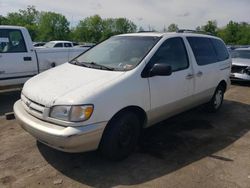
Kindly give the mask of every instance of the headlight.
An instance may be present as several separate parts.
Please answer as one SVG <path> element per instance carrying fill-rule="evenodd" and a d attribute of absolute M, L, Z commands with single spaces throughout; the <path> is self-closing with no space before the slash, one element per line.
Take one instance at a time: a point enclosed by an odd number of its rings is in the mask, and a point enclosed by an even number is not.
<path fill-rule="evenodd" d="M 53 118 L 65 121 L 74 122 L 86 121 L 87 120 L 91 117 L 92 114 L 94 109 L 93 105 L 84 105 L 80 106 L 54 106 L 51 111 L 50 113 L 50 117 Z"/>

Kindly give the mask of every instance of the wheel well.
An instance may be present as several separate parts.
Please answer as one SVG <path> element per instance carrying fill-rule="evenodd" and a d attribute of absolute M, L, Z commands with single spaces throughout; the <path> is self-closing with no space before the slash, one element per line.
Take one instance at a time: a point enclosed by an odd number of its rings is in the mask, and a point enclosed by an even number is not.
<path fill-rule="evenodd" d="M 131 112 L 135 113 L 138 117 L 140 122 L 140 124 L 142 128 L 145 127 L 145 126 L 147 122 L 147 116 L 145 111 L 141 108 L 137 106 L 130 106 L 126 107 L 117 112 L 111 119 L 110 121 L 118 115 L 125 112 Z"/>
<path fill-rule="evenodd" d="M 227 84 L 225 80 L 222 80 L 219 84 L 218 86 L 222 86 L 224 89 L 225 92 L 227 88 Z"/>

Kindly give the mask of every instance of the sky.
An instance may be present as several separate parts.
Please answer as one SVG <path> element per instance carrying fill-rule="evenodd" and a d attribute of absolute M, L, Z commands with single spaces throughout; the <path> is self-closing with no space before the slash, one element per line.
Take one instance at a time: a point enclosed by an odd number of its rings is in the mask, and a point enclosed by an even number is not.
<path fill-rule="evenodd" d="M 10 12 L 18 11 L 20 9 L 26 9 L 28 5 L 34 5 L 38 11 L 53 11 L 65 15 L 71 23 L 71 26 L 75 26 L 80 19 L 97 14 L 104 18 L 113 18 L 124 17 L 129 19 L 135 23 L 138 27 L 142 26 L 146 31 L 149 27 L 158 30 L 162 30 L 165 26 L 166 28 L 172 23 L 176 23 L 180 29 L 194 29 L 198 26 L 203 25 L 209 20 L 217 20 L 218 26 L 223 27 L 231 20 L 239 22 L 250 22 L 250 0 L 0 0 L 0 15 L 6 16 Z"/>

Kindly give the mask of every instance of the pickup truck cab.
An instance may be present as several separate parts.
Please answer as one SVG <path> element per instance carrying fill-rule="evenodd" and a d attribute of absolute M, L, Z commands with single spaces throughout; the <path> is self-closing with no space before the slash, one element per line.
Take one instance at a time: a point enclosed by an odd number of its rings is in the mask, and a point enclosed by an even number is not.
<path fill-rule="evenodd" d="M 68 152 L 80 152 L 99 149 L 104 156 L 113 160 L 123 159 L 131 153 L 135 147 L 142 129 L 153 125 L 169 117 L 201 104 L 206 104 L 208 111 L 216 112 L 222 105 L 224 93 L 230 86 L 230 79 L 231 59 L 223 41 L 215 36 L 187 33 L 136 33 L 115 36 L 95 46 L 70 62 L 40 74 L 26 82 L 22 91 L 21 99 L 14 104 L 14 114 L 22 127 L 41 142 L 56 149 Z"/>
<path fill-rule="evenodd" d="M 23 84 L 26 80 L 39 73 L 48 69 L 56 66 L 71 60 L 89 48 L 34 48 L 31 38 L 26 28 L 17 26 L 2 26 L 1 24 L 0 29 L 0 90 L 13 87 L 12 86 L 16 87 L 16 85 Z"/>

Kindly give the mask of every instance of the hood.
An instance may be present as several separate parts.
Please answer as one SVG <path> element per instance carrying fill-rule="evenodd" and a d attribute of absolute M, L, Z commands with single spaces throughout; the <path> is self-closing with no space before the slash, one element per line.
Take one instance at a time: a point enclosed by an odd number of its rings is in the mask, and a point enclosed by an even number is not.
<path fill-rule="evenodd" d="M 28 98 L 37 103 L 44 105 L 48 107 L 52 106 L 58 100 L 64 96 L 75 91 L 80 88 L 84 92 L 84 96 L 90 95 L 93 93 L 97 92 L 99 88 L 104 86 L 108 82 L 114 80 L 126 72 L 110 71 L 82 67 L 66 63 L 62 65 L 44 72 L 32 78 L 25 83 L 22 93 Z M 65 101 L 65 103 L 70 102 L 74 103 L 74 98 L 70 101 Z"/>
<path fill-rule="evenodd" d="M 250 66 L 250 59 L 238 58 L 232 58 L 232 65 L 245 66 Z"/>

